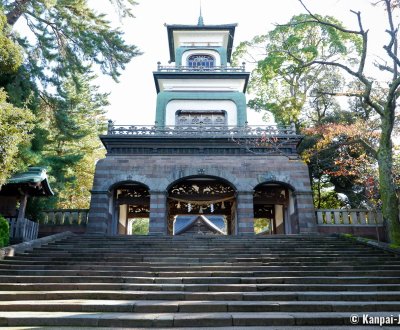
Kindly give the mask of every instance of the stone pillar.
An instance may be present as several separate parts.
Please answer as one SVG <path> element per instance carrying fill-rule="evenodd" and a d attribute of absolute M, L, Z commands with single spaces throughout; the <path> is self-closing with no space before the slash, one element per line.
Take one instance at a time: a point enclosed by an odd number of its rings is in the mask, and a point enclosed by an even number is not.
<path fill-rule="evenodd" d="M 253 195 L 253 191 L 241 191 L 237 193 L 237 235 L 254 235 L 254 216 Z"/>
<path fill-rule="evenodd" d="M 111 233 L 111 228 L 108 228 L 111 224 L 110 203 L 110 197 L 108 191 L 91 191 L 91 200 L 89 213 L 88 220 L 88 224 L 86 229 L 86 233 L 91 234 L 104 234 Z"/>
<path fill-rule="evenodd" d="M 150 191 L 150 216 L 149 231 L 149 235 L 167 235 L 167 212 L 166 205 L 167 195 L 165 191 Z"/>
<path fill-rule="evenodd" d="M 310 191 L 297 191 L 292 193 L 295 199 L 295 204 L 297 216 L 299 227 L 299 233 L 301 234 L 314 233 L 318 232 L 315 213 L 315 208 L 314 208 L 312 192 Z"/>

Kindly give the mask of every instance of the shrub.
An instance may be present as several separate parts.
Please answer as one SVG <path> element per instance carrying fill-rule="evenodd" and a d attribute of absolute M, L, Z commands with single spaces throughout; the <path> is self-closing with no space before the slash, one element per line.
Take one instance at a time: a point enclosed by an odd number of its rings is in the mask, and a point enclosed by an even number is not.
<path fill-rule="evenodd" d="M 0 248 L 8 245 L 9 241 L 9 225 L 7 221 L 4 217 L 0 215 Z"/>

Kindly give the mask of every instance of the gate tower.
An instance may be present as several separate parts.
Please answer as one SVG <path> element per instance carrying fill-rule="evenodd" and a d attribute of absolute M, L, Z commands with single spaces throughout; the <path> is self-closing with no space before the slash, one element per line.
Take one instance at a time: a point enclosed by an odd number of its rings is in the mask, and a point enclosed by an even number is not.
<path fill-rule="evenodd" d="M 228 235 L 254 235 L 254 221 L 266 220 L 265 234 L 287 234 L 316 232 L 316 226 L 309 175 L 306 164 L 299 159 L 296 148 L 301 139 L 293 126 L 288 127 L 268 126 L 252 127 L 247 124 L 245 94 L 249 76 L 244 63 L 237 67 L 230 64 L 236 24 L 216 25 L 205 25 L 201 15 L 197 25 L 166 25 L 169 47 L 170 65 L 166 66 L 158 63 L 157 70 L 153 73 L 157 95 L 155 126 L 114 125 L 110 120 L 107 133 L 100 137 L 107 151 L 106 157 L 97 163 L 93 187 L 87 232 L 101 234 L 128 234 L 130 222 L 138 218 L 149 218 L 149 235 L 173 235 L 177 219 L 203 216 L 211 221 L 222 223 L 221 230 Z"/>

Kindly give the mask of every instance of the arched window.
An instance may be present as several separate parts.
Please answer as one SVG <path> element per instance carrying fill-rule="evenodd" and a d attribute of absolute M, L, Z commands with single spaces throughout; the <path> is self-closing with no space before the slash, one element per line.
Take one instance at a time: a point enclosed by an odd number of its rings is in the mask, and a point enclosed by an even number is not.
<path fill-rule="evenodd" d="M 204 54 L 195 54 L 188 57 L 188 66 L 192 68 L 196 68 L 201 69 L 205 68 L 205 69 L 214 67 L 215 61 L 214 57 L 210 55 Z"/>

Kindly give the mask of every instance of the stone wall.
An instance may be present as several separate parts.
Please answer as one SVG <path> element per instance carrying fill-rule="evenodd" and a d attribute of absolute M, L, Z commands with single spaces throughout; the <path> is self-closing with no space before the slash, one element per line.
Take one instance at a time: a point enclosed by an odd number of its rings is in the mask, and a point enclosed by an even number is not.
<path fill-rule="evenodd" d="M 238 207 L 237 218 L 237 234 L 253 234 L 253 209 L 252 198 L 253 190 L 258 184 L 272 182 L 282 183 L 293 190 L 295 214 L 290 216 L 291 226 L 299 233 L 309 233 L 317 231 L 308 170 L 306 164 L 300 160 L 292 160 L 284 156 L 242 155 L 229 156 L 187 155 L 140 155 L 118 156 L 110 155 L 98 162 L 93 186 L 88 228 L 88 233 L 112 233 L 110 228 L 112 219 L 111 202 L 111 193 L 113 186 L 119 183 L 134 182 L 139 182 L 148 186 L 151 194 L 150 225 L 150 234 L 166 234 L 166 192 L 173 183 L 182 178 L 193 176 L 210 176 L 220 178 L 227 181 L 236 189 Z"/>

